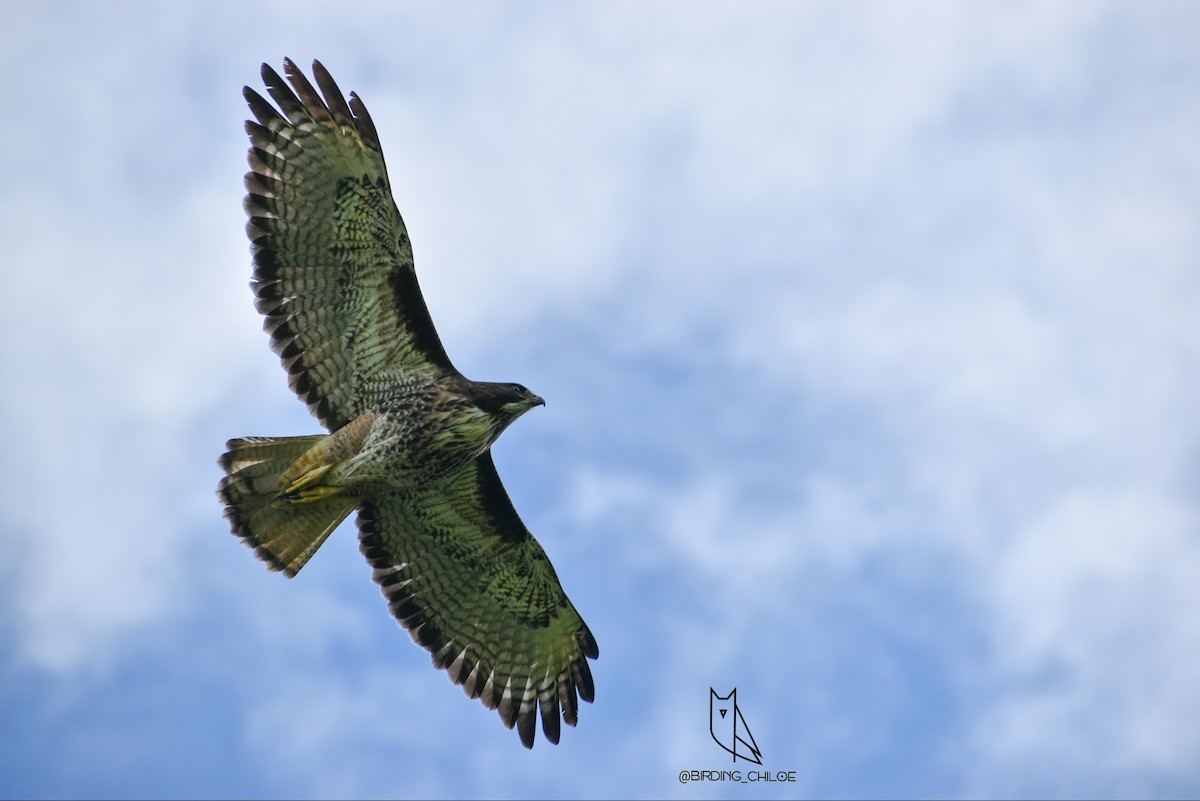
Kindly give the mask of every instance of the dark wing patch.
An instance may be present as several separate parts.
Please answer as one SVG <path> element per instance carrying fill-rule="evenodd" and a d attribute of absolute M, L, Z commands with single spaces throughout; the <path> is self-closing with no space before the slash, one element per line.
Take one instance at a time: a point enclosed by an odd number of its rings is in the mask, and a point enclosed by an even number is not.
<path fill-rule="evenodd" d="M 435 666 L 446 670 L 454 683 L 462 685 L 467 695 L 498 711 L 506 727 L 517 728 L 523 745 L 532 748 L 539 714 L 546 739 L 557 744 L 560 732 L 559 716 L 572 727 L 578 720 L 578 698 L 591 703 L 595 691 L 587 659 L 599 657 L 596 641 L 566 595 L 544 551 L 521 522 L 501 483 L 490 454 L 485 454 L 461 470 L 414 493 L 383 495 L 363 501 L 358 518 L 361 546 L 393 614 L 419 644 L 431 652 Z"/>
<path fill-rule="evenodd" d="M 273 345 L 289 373 L 292 388 L 329 430 L 337 429 L 375 405 L 385 395 L 453 369 L 432 323 L 416 278 L 408 234 L 394 202 L 376 130 L 365 107 L 353 92 L 348 103 L 323 65 L 312 63 L 319 92 L 289 59 L 283 63 L 290 86 L 266 63 L 261 75 L 278 109 L 248 86 L 243 93 L 255 119 L 245 124 L 251 141 L 245 203 L 254 262 L 253 289 Z"/>

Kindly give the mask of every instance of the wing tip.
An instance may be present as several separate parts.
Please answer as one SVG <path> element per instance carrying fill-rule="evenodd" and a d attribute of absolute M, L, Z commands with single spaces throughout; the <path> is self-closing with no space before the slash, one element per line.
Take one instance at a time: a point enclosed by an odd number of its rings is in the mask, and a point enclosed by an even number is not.
<path fill-rule="evenodd" d="M 267 62 L 262 62 L 260 69 L 260 76 L 263 81 L 268 87 L 281 85 L 283 82 L 279 75 L 271 65 Z M 285 57 L 283 61 L 286 69 L 291 60 Z"/>
<path fill-rule="evenodd" d="M 581 621 L 581 627 L 578 636 L 580 646 L 585 657 L 594 660 L 598 659 L 599 655 L 598 644 L 587 626 Z"/>
<path fill-rule="evenodd" d="M 533 748 L 536 732 L 536 719 L 532 706 L 530 709 L 521 711 L 517 717 L 516 726 L 521 743 L 525 748 L 530 750 Z"/>

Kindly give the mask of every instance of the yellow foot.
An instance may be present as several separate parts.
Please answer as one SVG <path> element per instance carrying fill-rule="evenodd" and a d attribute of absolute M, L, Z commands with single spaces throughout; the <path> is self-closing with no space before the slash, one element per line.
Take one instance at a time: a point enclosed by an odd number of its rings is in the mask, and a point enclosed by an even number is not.
<path fill-rule="evenodd" d="M 294 485 L 278 495 L 278 499 L 291 503 L 304 503 L 322 500 L 334 496 L 342 494 L 343 488 L 331 486 L 298 487 Z"/>
<path fill-rule="evenodd" d="M 321 481 L 333 466 L 328 464 L 319 464 L 314 467 L 303 471 L 289 483 L 285 485 L 279 495 L 280 498 L 291 501 L 305 501 L 318 500 L 338 493 L 340 488 L 320 485 Z M 281 477 L 281 483 L 292 477 L 296 471 L 297 466 L 302 469 L 306 466 L 301 461 L 303 457 Z"/>

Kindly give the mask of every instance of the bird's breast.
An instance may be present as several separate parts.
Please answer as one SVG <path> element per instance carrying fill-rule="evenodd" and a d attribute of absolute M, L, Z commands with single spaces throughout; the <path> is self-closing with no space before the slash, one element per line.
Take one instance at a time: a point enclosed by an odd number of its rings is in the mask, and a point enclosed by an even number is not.
<path fill-rule="evenodd" d="M 494 425 L 489 416 L 469 404 L 438 404 L 425 402 L 391 403 L 376 417 L 359 453 L 347 462 L 343 475 L 347 483 L 382 484 L 394 489 L 412 488 L 453 471 L 475 458 L 489 447 L 494 438 Z"/>

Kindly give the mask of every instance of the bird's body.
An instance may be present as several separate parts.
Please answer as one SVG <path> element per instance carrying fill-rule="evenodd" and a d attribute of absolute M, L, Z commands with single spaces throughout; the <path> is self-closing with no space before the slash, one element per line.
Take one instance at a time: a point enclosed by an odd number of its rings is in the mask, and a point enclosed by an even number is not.
<path fill-rule="evenodd" d="M 244 93 L 257 121 L 246 123 L 251 142 L 246 203 L 255 267 L 252 285 L 274 347 L 289 372 L 292 387 L 327 428 L 329 434 L 230 440 L 220 463 L 226 474 L 218 489 L 234 532 L 273 568 L 294 576 L 348 513 L 357 510 L 361 546 L 394 616 L 466 692 L 494 709 L 530 748 L 538 711 L 548 740 L 559 741 L 559 717 L 574 726 L 580 697 L 591 702 L 594 692 L 587 660 L 598 656 L 595 640 L 564 593 L 550 563 L 513 509 L 492 462 L 490 448 L 506 427 L 543 400 L 519 384 L 470 381 L 453 368 L 434 329 L 417 284 L 407 232 L 394 204 L 374 124 L 355 94 L 348 103 L 320 63 L 312 65 L 321 95 L 289 60 L 284 62 L 291 89 L 265 64 L 262 76 L 279 112 L 248 86 Z"/>
<path fill-rule="evenodd" d="M 506 426 L 527 410 L 543 401 L 519 385 L 472 382 L 453 374 L 419 387 L 414 387 L 383 398 L 376 411 L 368 411 L 329 436 L 327 462 L 329 469 L 321 483 L 361 494 L 410 490 L 462 467 L 487 451 Z M 492 398 L 498 399 L 496 408 L 490 407 Z"/>

